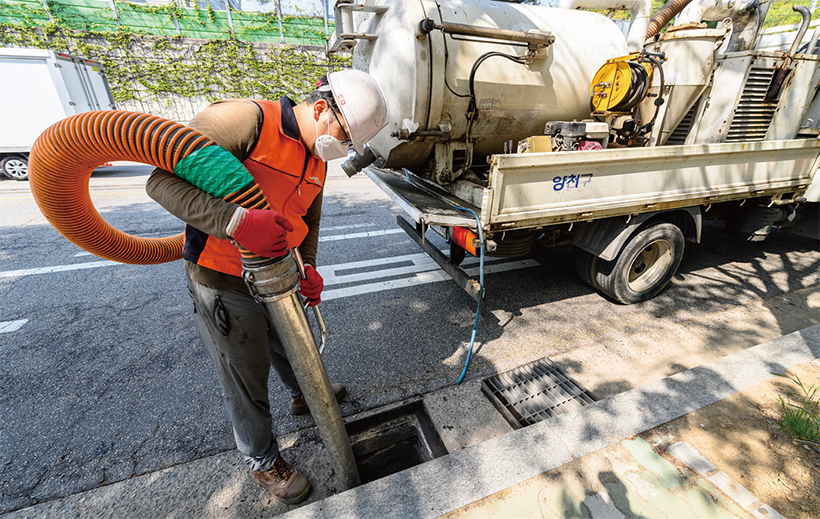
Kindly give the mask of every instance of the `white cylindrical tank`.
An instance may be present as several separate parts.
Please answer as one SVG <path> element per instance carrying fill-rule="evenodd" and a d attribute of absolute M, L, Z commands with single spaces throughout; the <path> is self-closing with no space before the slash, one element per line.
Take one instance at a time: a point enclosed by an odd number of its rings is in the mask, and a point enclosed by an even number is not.
<path fill-rule="evenodd" d="M 535 31 L 550 32 L 556 39 L 528 65 L 518 64 L 502 57 L 491 57 L 480 65 L 475 74 L 476 102 L 479 114 L 472 127 L 475 163 L 484 163 L 484 156 L 504 151 L 504 143 L 543 133 L 547 121 L 590 118 L 590 83 L 597 70 L 606 60 L 628 54 L 625 37 L 613 21 L 598 13 L 482 0 L 380 0 L 366 5 L 387 6 L 387 11 L 363 15 L 356 32 L 366 37 L 358 41 L 353 52 L 353 67 L 370 73 L 378 80 L 388 98 L 390 122 L 369 144 L 386 161 L 388 167 L 411 167 L 427 165 L 436 143 L 452 143 L 451 150 L 465 141 L 469 95 L 469 79 L 472 67 L 481 56 L 491 51 L 520 56 L 528 54 L 526 46 L 442 33 L 439 29 L 426 34 L 419 30 L 420 21 L 428 18 L 439 24 L 443 22 L 528 32 Z M 430 135 L 442 130 L 443 136 Z"/>

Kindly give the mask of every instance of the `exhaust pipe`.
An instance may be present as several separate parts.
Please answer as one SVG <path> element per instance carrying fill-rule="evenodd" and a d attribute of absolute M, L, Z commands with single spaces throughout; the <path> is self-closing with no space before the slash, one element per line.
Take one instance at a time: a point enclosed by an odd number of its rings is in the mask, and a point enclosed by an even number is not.
<path fill-rule="evenodd" d="M 779 98 L 784 82 L 791 72 L 789 68 L 809 27 L 811 19 L 811 11 L 806 7 L 802 5 L 795 5 L 791 8 L 802 15 L 802 20 L 801 25 L 798 30 L 794 40 L 788 53 L 778 66 L 764 98 L 768 101 Z M 807 52 L 811 53 L 811 49 Z"/>
<path fill-rule="evenodd" d="M 243 258 L 243 277 L 253 297 L 264 306 L 279 335 L 285 352 L 314 419 L 335 471 L 342 485 L 342 490 L 347 490 L 360 485 L 360 478 L 347 433 L 318 348 L 298 293 L 299 281 L 297 262 L 293 251 L 281 258 Z"/>

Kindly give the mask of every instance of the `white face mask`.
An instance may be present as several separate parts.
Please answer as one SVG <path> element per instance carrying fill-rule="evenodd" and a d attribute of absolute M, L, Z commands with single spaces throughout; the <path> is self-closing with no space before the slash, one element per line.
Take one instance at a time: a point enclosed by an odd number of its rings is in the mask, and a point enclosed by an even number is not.
<path fill-rule="evenodd" d="M 348 154 L 349 146 L 336 138 L 330 135 L 330 120 L 328 115 L 327 123 L 328 129 L 328 134 L 318 135 L 317 121 L 314 122 L 316 130 L 317 136 L 314 146 L 314 153 L 317 157 L 326 162 L 332 160 L 344 157 Z"/>

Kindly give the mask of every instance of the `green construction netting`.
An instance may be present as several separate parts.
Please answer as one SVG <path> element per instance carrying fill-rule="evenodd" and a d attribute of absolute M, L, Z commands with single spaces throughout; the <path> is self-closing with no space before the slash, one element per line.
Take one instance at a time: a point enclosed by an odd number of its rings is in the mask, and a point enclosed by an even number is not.
<path fill-rule="evenodd" d="M 230 23 L 227 12 L 179 7 L 172 5 L 146 5 L 115 1 L 116 18 L 109 2 L 104 0 L 63 0 L 47 2 L 51 14 L 58 26 L 70 30 L 105 32 L 117 32 L 118 26 L 136 33 L 206 39 L 226 39 L 230 37 L 230 28 L 232 23 L 235 38 L 246 41 L 278 43 L 282 41 L 277 18 L 274 13 L 257 13 L 232 11 Z M 34 27 L 46 27 L 49 23 L 48 13 L 40 0 L 0 0 L 0 24 Z M 282 31 L 285 43 L 303 45 L 325 45 L 324 21 L 320 18 L 286 17 L 282 18 Z M 331 21 L 328 30 L 332 32 L 333 26 Z"/>

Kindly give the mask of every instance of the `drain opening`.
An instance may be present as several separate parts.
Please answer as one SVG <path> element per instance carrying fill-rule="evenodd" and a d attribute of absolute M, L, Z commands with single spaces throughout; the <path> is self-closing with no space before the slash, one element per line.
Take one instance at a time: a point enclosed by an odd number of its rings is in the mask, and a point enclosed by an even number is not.
<path fill-rule="evenodd" d="M 367 483 L 448 454 L 420 400 L 404 406 L 348 423 L 346 427 L 362 483 Z"/>
<path fill-rule="evenodd" d="M 519 428 L 539 422 L 556 415 L 598 401 L 593 393 L 584 387 L 550 359 L 544 358 L 485 379 L 482 383 L 482 390 L 495 406 L 513 427 Z"/>

